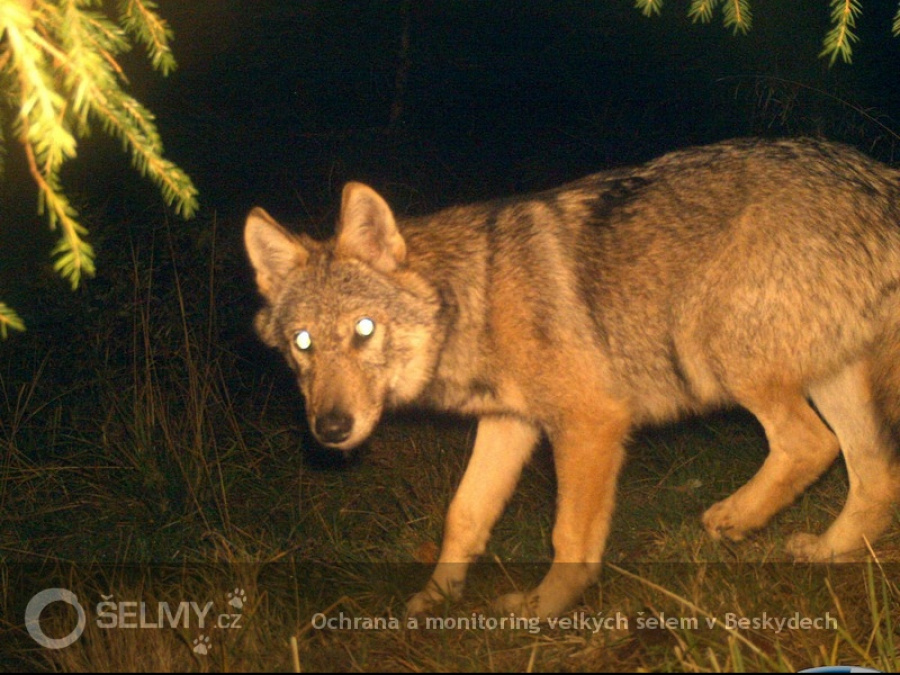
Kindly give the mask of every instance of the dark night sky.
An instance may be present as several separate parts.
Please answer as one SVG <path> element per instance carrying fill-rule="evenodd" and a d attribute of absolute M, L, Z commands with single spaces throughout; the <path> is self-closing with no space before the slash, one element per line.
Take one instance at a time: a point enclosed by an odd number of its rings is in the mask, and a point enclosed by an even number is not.
<path fill-rule="evenodd" d="M 854 64 L 832 67 L 817 57 L 827 26 L 827 2 L 800 13 L 791 7 L 813 3 L 755 0 L 755 26 L 749 36 L 732 36 L 717 17 L 711 25 L 691 25 L 684 2 L 668 1 L 663 16 L 647 20 L 627 0 L 411 2 L 408 82 L 400 126 L 391 135 L 385 132 L 394 97 L 403 21 L 401 2 L 222 1 L 201 3 L 169 0 L 160 7 L 176 31 L 175 51 L 182 67 L 170 80 L 152 79 L 145 97 L 158 114 L 170 154 L 196 177 L 205 204 L 238 215 L 258 201 L 294 219 L 327 206 L 347 178 L 368 180 L 415 208 L 544 186 L 612 165 L 640 161 L 679 147 L 745 134 L 822 133 L 865 145 L 884 131 L 869 128 L 858 114 L 828 98 L 830 93 L 896 118 L 900 41 L 889 38 L 892 3 L 866 2 Z M 760 75 L 802 83 L 823 92 L 801 91 L 789 123 L 772 125 L 757 109 Z M 785 84 L 776 97 L 783 100 L 797 89 Z"/>

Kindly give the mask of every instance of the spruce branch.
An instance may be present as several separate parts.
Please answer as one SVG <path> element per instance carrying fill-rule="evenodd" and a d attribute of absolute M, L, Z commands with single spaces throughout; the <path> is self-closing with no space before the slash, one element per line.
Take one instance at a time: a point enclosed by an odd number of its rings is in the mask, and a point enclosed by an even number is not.
<path fill-rule="evenodd" d="M 166 76 L 176 66 L 170 47 L 173 31 L 157 14 L 154 0 L 119 0 L 115 19 L 106 14 L 104 0 L 0 0 L 0 33 L 6 37 L 0 44 L 0 74 L 5 84 L 2 93 L 12 118 L 14 134 L 25 150 L 29 172 L 38 189 L 38 213 L 46 217 L 49 228 L 60 231 L 60 237 L 51 254 L 56 271 L 76 288 L 84 277 L 94 275 L 94 251 L 86 239 L 87 231 L 62 187 L 59 175 L 63 163 L 76 157 L 78 140 L 88 134 L 95 124 L 120 141 L 138 171 L 157 185 L 165 202 L 185 219 L 194 215 L 198 207 L 196 189 L 185 172 L 163 156 L 163 145 L 152 113 L 124 90 L 129 82 L 117 59 L 137 42 L 145 47 L 153 68 Z M 23 323 L 12 310 L 0 302 L 0 337 L 5 337 L 9 328 L 24 329 Z M 0 136 L 0 159 L 4 139 Z"/>
<path fill-rule="evenodd" d="M 39 192 L 38 213 L 46 214 L 51 229 L 61 228 L 64 234 L 50 255 L 58 257 L 53 266 L 63 278 L 69 281 L 74 291 L 80 283 L 83 274 L 91 276 L 95 273 L 93 248 L 81 238 L 88 232 L 77 220 L 77 213 L 59 187 L 55 176 L 46 176 L 38 166 L 33 148 L 26 142 L 25 151 L 31 174 L 38 186 Z"/>
<path fill-rule="evenodd" d="M 717 6 L 720 4 L 721 0 L 692 0 L 691 4 L 689 8 L 688 15 L 694 22 L 709 23 L 712 19 L 713 14 Z"/>
<path fill-rule="evenodd" d="M 829 0 L 831 26 L 823 41 L 823 48 L 819 56 L 829 58 L 829 65 L 833 65 L 839 56 L 846 63 L 851 63 L 853 44 L 859 40 L 854 30 L 858 19 L 862 12 L 862 0 Z M 724 27 L 733 29 L 734 33 L 748 33 L 752 26 L 752 14 L 749 0 L 691 0 L 688 9 L 688 15 L 694 22 L 709 23 L 716 9 L 721 5 L 722 9 Z M 635 6 L 647 17 L 661 14 L 663 0 L 635 0 Z M 892 34 L 900 38 L 900 2 L 892 22 Z"/>
<path fill-rule="evenodd" d="M 171 29 L 165 21 L 160 18 L 156 12 L 157 4 L 152 0 L 120 0 L 119 5 L 120 20 L 126 30 L 145 46 L 150 56 L 153 67 L 166 76 L 177 66 L 169 45 L 173 36 Z"/>
<path fill-rule="evenodd" d="M 735 34 L 739 33 L 746 34 L 750 30 L 752 22 L 752 17 L 749 4 L 749 0 L 726 0 L 723 5 L 724 26 L 727 28 L 732 28 Z"/>
<path fill-rule="evenodd" d="M 14 310 L 13 310 L 4 303 L 0 302 L 0 339 L 6 339 L 9 329 L 13 329 L 19 331 L 24 331 L 25 328 L 24 323 Z"/>
<path fill-rule="evenodd" d="M 635 4 L 638 9 L 640 9 L 643 15 L 649 17 L 660 14 L 664 0 L 635 0 Z"/>
<path fill-rule="evenodd" d="M 823 43 L 823 49 L 819 56 L 829 56 L 829 64 L 833 64 L 839 55 L 845 63 L 852 63 L 852 44 L 859 40 L 854 31 L 857 17 L 861 14 L 861 6 L 858 0 L 831 0 L 831 13 L 832 29 L 827 33 Z"/>

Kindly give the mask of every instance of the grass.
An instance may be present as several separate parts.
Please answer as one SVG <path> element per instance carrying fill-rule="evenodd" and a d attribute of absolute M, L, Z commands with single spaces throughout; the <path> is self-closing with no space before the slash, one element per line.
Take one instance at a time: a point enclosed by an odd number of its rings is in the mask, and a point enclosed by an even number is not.
<path fill-rule="evenodd" d="M 425 582 L 436 555 L 446 508 L 464 469 L 475 426 L 469 420 L 414 414 L 386 419 L 368 446 L 347 459 L 313 448 L 305 433 L 300 398 L 284 367 L 248 334 L 252 310 L 249 279 L 221 280 L 221 269 L 241 269 L 236 246 L 208 247 L 206 266 L 192 260 L 196 250 L 161 223 L 139 246 L 122 241 L 132 260 L 92 285 L 106 292 L 64 298 L 59 307 L 42 305 L 48 323 L 0 346 L 0 667 L 57 671 L 499 671 L 793 671 L 814 665 L 847 664 L 900 670 L 900 537 L 897 528 L 878 545 L 868 563 L 837 565 L 797 565 L 784 558 L 784 538 L 798 529 L 822 531 L 843 502 L 847 477 L 839 464 L 759 535 L 740 543 L 713 543 L 701 529 L 699 514 L 750 478 L 765 456 L 765 436 L 750 416 L 733 412 L 641 433 L 632 440 L 601 580 L 566 617 L 570 624 L 502 626 L 486 609 L 495 595 L 536 583 L 550 562 L 555 485 L 549 449 L 540 449 L 494 534 L 486 560 L 472 571 L 466 597 L 426 625 L 408 625 L 402 603 Z M 60 586 L 74 590 L 90 616 L 82 637 L 65 650 L 40 649 L 23 628 L 25 607 L 36 590 Z M 158 627 L 161 606 L 174 612 L 181 602 L 213 605 L 209 616 L 225 622 Z M 72 607 L 56 602 L 41 615 L 41 629 L 55 638 L 67 634 L 76 618 Z M 99 625 L 98 603 L 114 605 L 116 629 Z M 790 619 L 819 621 L 807 627 L 778 625 Z"/>

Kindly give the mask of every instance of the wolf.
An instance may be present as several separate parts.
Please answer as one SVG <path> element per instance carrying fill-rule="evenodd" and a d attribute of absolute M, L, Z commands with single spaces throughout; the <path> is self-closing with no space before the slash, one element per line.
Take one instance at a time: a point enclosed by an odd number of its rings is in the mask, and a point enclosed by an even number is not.
<path fill-rule="evenodd" d="M 499 597 L 496 610 L 545 619 L 566 611 L 598 576 L 630 430 L 736 404 L 752 412 L 765 430 L 769 455 L 751 481 L 704 512 L 703 524 L 711 537 L 738 540 L 763 526 L 823 473 L 842 451 L 848 469 L 850 489 L 843 509 L 824 534 L 797 533 L 787 543 L 788 552 L 799 560 L 828 561 L 850 558 L 891 526 L 900 492 L 900 214 L 900 173 L 846 145 L 812 139 L 739 139 L 672 152 L 643 165 L 601 172 L 543 192 L 448 208 L 426 216 L 399 218 L 375 189 L 354 181 L 344 187 L 335 236 L 325 242 L 292 233 L 258 207 L 245 220 L 245 245 L 263 303 L 254 325 L 263 342 L 281 351 L 298 378 L 312 432 L 323 445 L 349 450 L 370 436 L 386 409 L 420 406 L 478 417 L 472 456 L 449 508 L 439 561 L 427 586 L 407 603 L 409 613 L 428 613 L 440 601 L 461 596 L 468 565 L 478 558 L 537 443 L 545 437 L 552 447 L 558 488 L 552 565 L 536 589 Z"/>

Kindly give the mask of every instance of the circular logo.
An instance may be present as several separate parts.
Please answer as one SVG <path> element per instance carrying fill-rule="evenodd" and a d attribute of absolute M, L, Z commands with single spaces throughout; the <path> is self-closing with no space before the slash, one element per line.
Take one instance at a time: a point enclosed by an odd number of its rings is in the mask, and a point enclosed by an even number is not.
<path fill-rule="evenodd" d="M 42 591 L 33 596 L 28 603 L 25 613 L 25 625 L 30 636 L 40 645 L 49 649 L 63 649 L 69 646 L 79 639 L 86 626 L 86 615 L 75 594 L 65 588 L 50 588 Z M 44 633 L 40 625 L 40 616 L 45 607 L 56 601 L 66 602 L 74 607 L 78 615 L 78 621 L 76 626 L 67 636 L 57 639 L 51 638 Z"/>

